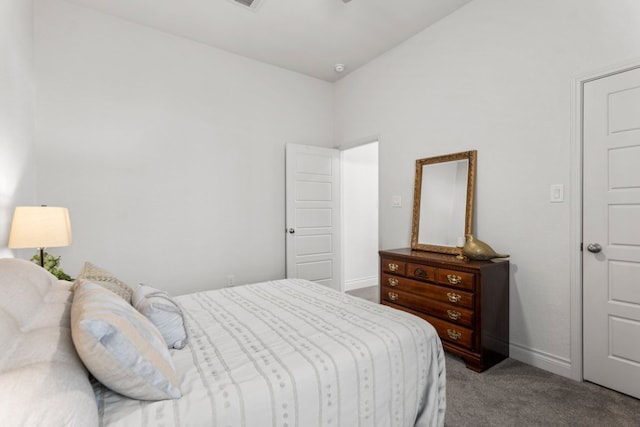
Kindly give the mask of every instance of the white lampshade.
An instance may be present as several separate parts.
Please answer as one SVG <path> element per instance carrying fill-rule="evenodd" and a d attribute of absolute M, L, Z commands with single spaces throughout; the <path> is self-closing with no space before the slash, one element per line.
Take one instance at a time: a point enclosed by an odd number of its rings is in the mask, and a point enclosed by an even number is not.
<path fill-rule="evenodd" d="M 67 246 L 71 244 L 72 238 L 68 209 L 61 207 L 37 206 L 20 206 L 15 208 L 8 244 L 8 248 L 38 248 Z"/>

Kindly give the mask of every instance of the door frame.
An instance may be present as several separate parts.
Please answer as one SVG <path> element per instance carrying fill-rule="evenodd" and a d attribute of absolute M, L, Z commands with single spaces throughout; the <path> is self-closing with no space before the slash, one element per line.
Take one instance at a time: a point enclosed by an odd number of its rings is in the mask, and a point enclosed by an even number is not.
<path fill-rule="evenodd" d="M 571 143 L 570 182 L 571 193 L 570 216 L 570 244 L 573 249 L 570 254 L 570 377 L 577 381 L 583 381 L 583 278 L 582 251 L 581 247 L 583 240 L 583 183 L 584 119 L 583 115 L 584 101 L 584 85 L 589 82 L 634 69 L 640 68 L 640 57 L 630 62 L 614 65 L 574 78 L 571 87 L 573 101 L 571 119 Z"/>

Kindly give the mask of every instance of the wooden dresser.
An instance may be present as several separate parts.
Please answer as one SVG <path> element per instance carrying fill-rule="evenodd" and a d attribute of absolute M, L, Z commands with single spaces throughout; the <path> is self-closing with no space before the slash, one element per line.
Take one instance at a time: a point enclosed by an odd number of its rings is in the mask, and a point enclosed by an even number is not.
<path fill-rule="evenodd" d="M 444 349 L 462 358 L 469 369 L 480 372 L 509 356 L 509 261 L 501 260 L 496 262 L 460 260 L 453 255 L 416 251 L 408 248 L 380 251 L 381 268 L 380 275 L 380 300 L 382 304 L 417 315 L 433 325 L 441 338 Z"/>

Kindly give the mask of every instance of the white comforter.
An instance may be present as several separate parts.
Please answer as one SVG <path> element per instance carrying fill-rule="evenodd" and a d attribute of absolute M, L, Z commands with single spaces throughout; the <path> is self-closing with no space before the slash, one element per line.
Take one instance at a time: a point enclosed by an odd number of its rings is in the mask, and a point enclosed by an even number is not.
<path fill-rule="evenodd" d="M 443 426 L 445 410 L 445 363 L 441 343 L 433 327 L 423 320 L 409 314 L 340 293 L 314 283 L 297 279 L 289 279 L 186 295 L 177 298 L 185 312 L 190 334 L 188 346 L 181 350 L 172 350 L 172 355 L 182 386 L 183 397 L 177 400 L 151 402 L 132 400 L 100 387 L 96 391 L 102 424 L 106 426 L 243 426 L 250 427 L 275 426 L 284 427 L 343 426 Z"/>

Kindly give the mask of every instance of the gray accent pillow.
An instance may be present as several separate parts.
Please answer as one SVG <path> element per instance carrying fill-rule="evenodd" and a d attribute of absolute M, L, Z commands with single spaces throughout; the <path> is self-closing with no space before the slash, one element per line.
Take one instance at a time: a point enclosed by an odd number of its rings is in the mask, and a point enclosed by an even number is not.
<path fill-rule="evenodd" d="M 131 302 L 134 307 L 151 321 L 159 330 L 169 348 L 181 349 L 186 345 L 188 336 L 183 314 L 179 305 L 165 292 L 143 284 L 139 284 L 132 296 Z"/>
<path fill-rule="evenodd" d="M 139 400 L 156 400 L 173 399 L 181 397 L 179 382 L 167 347 L 157 328 L 146 318 L 121 298 L 103 287 L 87 280 L 81 279 L 77 284 L 71 309 L 71 327 L 73 342 L 80 357 L 89 371 L 105 386 L 120 394 Z"/>

